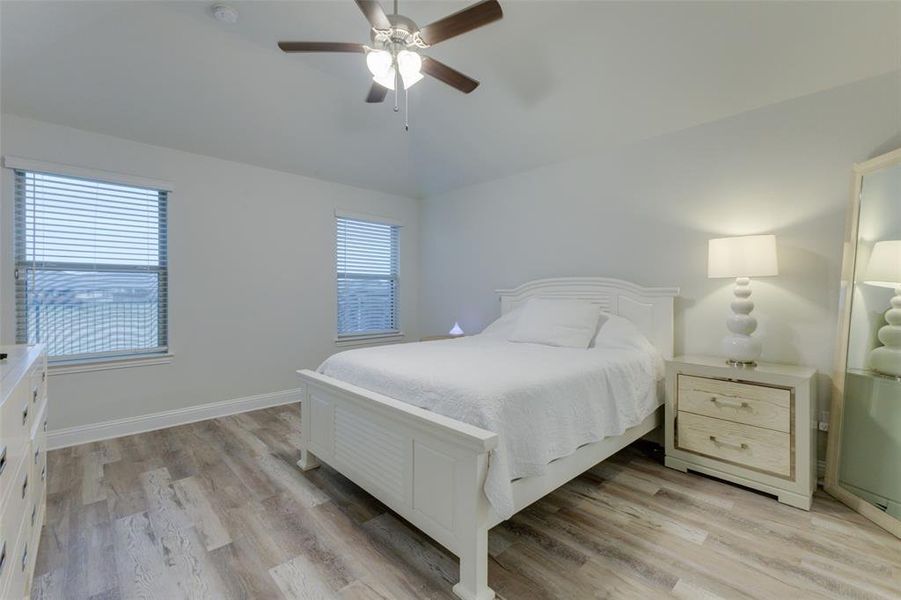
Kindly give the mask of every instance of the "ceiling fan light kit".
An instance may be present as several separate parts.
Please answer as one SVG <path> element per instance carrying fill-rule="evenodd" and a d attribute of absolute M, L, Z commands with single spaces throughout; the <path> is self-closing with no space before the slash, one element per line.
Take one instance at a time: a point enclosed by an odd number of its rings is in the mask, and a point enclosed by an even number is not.
<path fill-rule="evenodd" d="M 396 74 L 399 73 L 405 90 L 409 89 L 414 84 L 423 79 L 421 72 L 422 60 L 419 54 L 404 49 L 398 52 L 396 56 L 386 50 L 370 49 L 367 54 L 367 67 L 373 76 L 373 80 L 389 90 L 395 90 L 395 82 Z"/>
<path fill-rule="evenodd" d="M 370 35 L 372 46 L 349 43 L 321 42 L 279 42 L 278 46 L 285 52 L 327 52 L 366 53 L 366 65 L 373 78 L 373 83 L 366 98 L 367 103 L 382 103 L 388 91 L 395 91 L 394 111 L 398 111 L 397 90 L 402 86 L 404 90 L 405 106 L 407 102 L 407 90 L 428 75 L 467 94 L 478 88 L 479 82 L 432 58 L 421 55 L 419 51 L 502 18 L 503 13 L 497 0 L 484 0 L 420 29 L 412 19 L 397 13 L 397 0 L 394 3 L 394 14 L 387 16 L 377 0 L 354 0 L 371 25 Z M 409 129 L 407 115 L 405 110 L 405 129 Z"/>

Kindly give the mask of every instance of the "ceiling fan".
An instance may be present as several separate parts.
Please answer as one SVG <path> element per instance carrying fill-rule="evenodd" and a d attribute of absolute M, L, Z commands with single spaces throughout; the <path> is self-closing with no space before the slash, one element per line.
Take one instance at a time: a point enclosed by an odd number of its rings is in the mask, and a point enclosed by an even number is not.
<path fill-rule="evenodd" d="M 420 28 L 413 20 L 397 12 L 397 0 L 394 0 L 394 12 L 390 16 L 386 14 L 377 0 L 354 0 L 371 25 L 371 46 L 353 43 L 327 42 L 298 42 L 284 41 L 278 42 L 279 48 L 288 53 L 301 52 L 327 52 L 366 53 L 367 66 L 372 74 L 373 83 L 366 98 L 367 103 L 381 103 L 390 89 L 395 91 L 402 86 L 405 91 L 423 78 L 423 72 L 464 93 L 470 93 L 478 87 L 479 82 L 432 58 L 422 55 L 421 51 L 444 41 L 488 24 L 502 18 L 503 13 L 497 0 L 483 0 L 458 12 Z M 395 111 L 398 110 L 395 94 Z"/>

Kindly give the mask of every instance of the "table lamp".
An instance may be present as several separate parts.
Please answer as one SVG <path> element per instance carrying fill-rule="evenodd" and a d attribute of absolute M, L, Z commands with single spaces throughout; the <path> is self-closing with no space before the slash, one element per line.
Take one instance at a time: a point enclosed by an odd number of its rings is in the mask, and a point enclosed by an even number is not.
<path fill-rule="evenodd" d="M 878 338 L 883 345 L 871 351 L 869 355 L 870 367 L 878 372 L 895 377 L 901 378 L 901 240 L 877 242 L 874 246 L 865 272 L 864 283 L 876 286 L 892 288 L 895 294 L 890 302 L 891 306 L 885 314 L 886 325 L 879 329 Z"/>
<path fill-rule="evenodd" d="M 756 318 L 750 315 L 755 305 L 751 300 L 750 277 L 773 276 L 778 274 L 776 243 L 774 235 L 756 235 L 713 239 L 709 240 L 708 255 L 708 278 L 735 278 L 734 298 L 731 303 L 732 315 L 726 320 L 730 334 L 723 338 L 721 348 L 729 364 L 736 366 L 753 366 L 761 353 L 761 341 L 752 335 L 757 326 Z"/>

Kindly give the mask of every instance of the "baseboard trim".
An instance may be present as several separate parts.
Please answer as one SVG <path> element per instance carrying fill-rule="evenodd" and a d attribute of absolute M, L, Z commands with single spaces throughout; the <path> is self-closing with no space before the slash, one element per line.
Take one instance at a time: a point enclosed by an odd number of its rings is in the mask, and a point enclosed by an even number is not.
<path fill-rule="evenodd" d="M 176 426 L 300 401 L 302 394 L 302 388 L 281 391 L 250 396 L 155 413 L 56 430 L 47 431 L 47 448 L 52 450 Z"/>

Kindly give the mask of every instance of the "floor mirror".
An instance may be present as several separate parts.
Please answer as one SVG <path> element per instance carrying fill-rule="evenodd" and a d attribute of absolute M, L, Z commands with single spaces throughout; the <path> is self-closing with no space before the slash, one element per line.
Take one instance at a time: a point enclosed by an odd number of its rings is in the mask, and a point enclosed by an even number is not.
<path fill-rule="evenodd" d="M 895 535 L 901 538 L 901 153 L 900 149 L 855 166 L 847 225 L 842 272 L 842 288 L 825 484 L 826 491 Z"/>

